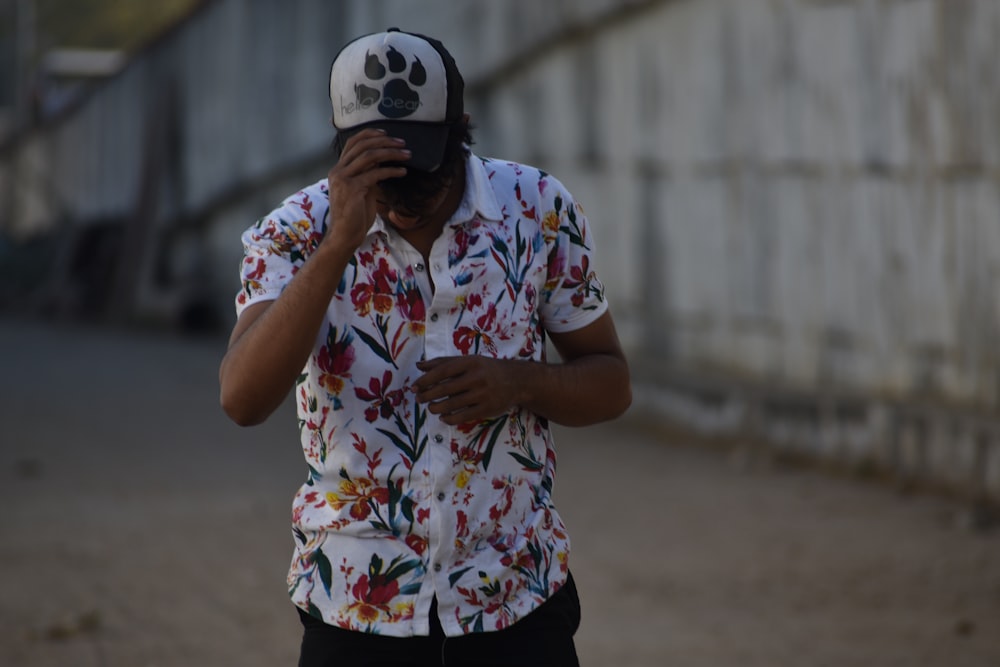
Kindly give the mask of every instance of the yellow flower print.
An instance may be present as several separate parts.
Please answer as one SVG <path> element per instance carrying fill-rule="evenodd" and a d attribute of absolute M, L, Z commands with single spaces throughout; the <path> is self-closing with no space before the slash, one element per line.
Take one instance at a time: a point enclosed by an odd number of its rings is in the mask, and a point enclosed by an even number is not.
<path fill-rule="evenodd" d="M 560 224 L 558 215 L 556 211 L 550 210 L 545 215 L 542 222 L 542 227 L 546 238 L 549 239 L 554 238 L 558 233 Z"/>
<path fill-rule="evenodd" d="M 325 496 L 330 506 L 338 510 L 351 504 L 350 513 L 353 518 L 360 520 L 367 518 L 371 512 L 373 503 L 384 504 L 389 503 L 389 490 L 384 487 L 377 487 L 371 479 L 360 479 L 356 481 L 350 480 L 342 480 L 338 488 L 339 493 L 329 492 Z"/>

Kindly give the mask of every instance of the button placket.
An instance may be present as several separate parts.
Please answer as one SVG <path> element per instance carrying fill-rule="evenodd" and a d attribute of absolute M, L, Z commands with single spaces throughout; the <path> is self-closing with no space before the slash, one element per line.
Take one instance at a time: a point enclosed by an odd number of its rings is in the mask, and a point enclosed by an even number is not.
<path fill-rule="evenodd" d="M 446 500 L 447 496 L 446 492 L 439 488 L 435 496 L 439 502 L 443 502 Z M 445 438 L 443 434 L 437 433 L 432 436 L 433 442 L 439 445 L 444 442 Z"/>
<path fill-rule="evenodd" d="M 432 486 L 432 502 L 435 506 L 433 512 L 445 528 L 439 542 L 433 543 L 429 556 L 430 562 L 429 567 L 436 574 L 442 572 L 445 563 L 449 562 L 452 539 L 448 527 L 454 521 L 453 510 L 449 502 L 449 492 L 451 476 L 451 456 L 446 444 L 448 440 L 448 426 L 442 423 L 432 425 L 429 436 L 431 446 L 427 448 L 428 459 L 432 462 L 429 482 Z"/>
<path fill-rule="evenodd" d="M 451 279 L 443 270 L 447 261 L 449 244 L 454 234 L 454 230 L 449 227 L 442 235 L 435 240 L 428 257 L 424 268 L 431 276 L 437 288 L 434 294 L 434 298 L 427 310 L 427 323 L 434 324 L 441 322 L 447 322 L 449 304 L 453 299 Z M 445 335 L 451 336 L 439 329 L 435 329 L 436 338 Z M 443 342 L 439 340 L 439 345 Z"/>

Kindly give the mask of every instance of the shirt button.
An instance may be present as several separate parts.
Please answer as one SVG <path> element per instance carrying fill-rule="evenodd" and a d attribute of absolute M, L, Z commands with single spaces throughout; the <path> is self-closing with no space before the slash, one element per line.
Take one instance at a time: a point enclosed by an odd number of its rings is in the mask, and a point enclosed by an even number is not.
<path fill-rule="evenodd" d="M 437 499 L 440 501 L 444 501 L 446 497 L 446 495 L 444 492 L 440 492 L 437 496 Z"/>
<path fill-rule="evenodd" d="M 442 442 L 444 438 L 441 434 L 438 434 L 434 436 L 434 438 L 435 442 L 440 443 Z"/>
<path fill-rule="evenodd" d="M 436 322 L 439 318 L 439 316 L 437 313 L 433 313 L 430 318 L 432 322 Z"/>
<path fill-rule="evenodd" d="M 415 265 L 415 270 L 418 272 L 422 272 L 426 269 L 425 268 L 424 264 L 420 263 L 419 263 Z"/>
<path fill-rule="evenodd" d="M 440 572 L 442 568 L 442 565 L 439 563 L 435 563 L 437 564 L 434 564 L 433 568 L 435 572 Z"/>

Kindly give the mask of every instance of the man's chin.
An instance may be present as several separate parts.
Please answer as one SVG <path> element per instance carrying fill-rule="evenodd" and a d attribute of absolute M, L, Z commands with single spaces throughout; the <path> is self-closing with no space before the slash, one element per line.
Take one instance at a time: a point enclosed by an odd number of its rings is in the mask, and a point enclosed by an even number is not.
<path fill-rule="evenodd" d="M 421 229 L 429 225 L 431 219 L 422 217 L 420 218 L 416 218 L 411 221 L 407 221 L 402 223 L 398 223 L 391 220 L 385 220 L 386 223 L 395 230 L 403 232 L 414 231 Z"/>

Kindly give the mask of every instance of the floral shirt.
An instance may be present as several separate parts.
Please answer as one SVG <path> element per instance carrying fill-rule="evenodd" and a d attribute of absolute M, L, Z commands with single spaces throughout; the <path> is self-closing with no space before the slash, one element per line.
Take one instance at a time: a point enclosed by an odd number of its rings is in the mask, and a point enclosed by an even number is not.
<path fill-rule="evenodd" d="M 469 156 L 465 198 L 432 247 L 428 262 L 378 217 L 347 268 L 295 388 L 298 424 L 309 475 L 293 502 L 294 553 L 287 581 L 293 603 L 336 627 L 394 636 L 427 635 L 431 602 L 436 596 L 441 624 L 449 636 L 502 629 L 532 611 L 566 582 L 569 538 L 551 499 L 556 456 L 547 420 L 520 408 L 489 420 L 451 427 L 416 402 L 413 387 L 420 359 L 475 354 L 498 358 L 545 360 L 545 331 L 562 332 L 585 327 L 605 312 L 604 288 L 591 268 L 592 241 L 583 212 L 557 179 L 528 166 Z M 236 300 L 238 313 L 253 303 L 276 299 L 321 240 L 328 222 L 327 183 L 325 179 L 295 194 L 243 234 L 242 289 Z"/>

